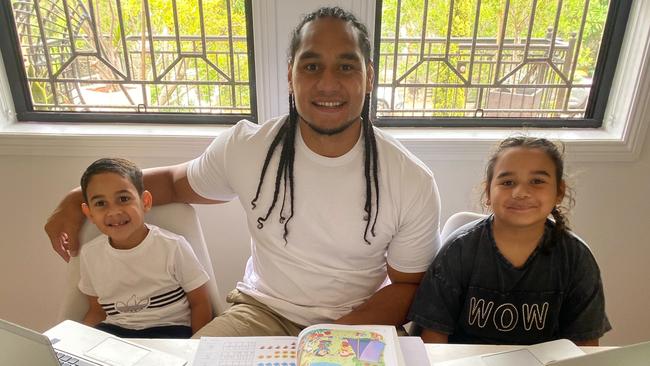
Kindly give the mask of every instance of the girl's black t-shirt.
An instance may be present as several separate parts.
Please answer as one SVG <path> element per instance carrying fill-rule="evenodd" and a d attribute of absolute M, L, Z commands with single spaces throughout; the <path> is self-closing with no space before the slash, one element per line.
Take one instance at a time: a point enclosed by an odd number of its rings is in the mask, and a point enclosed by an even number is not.
<path fill-rule="evenodd" d="M 547 252 L 540 250 L 540 244 L 522 267 L 515 267 L 499 252 L 492 234 L 492 216 L 466 225 L 454 232 L 446 242 L 422 280 L 409 314 L 409 319 L 424 328 L 447 334 L 451 343 L 514 344 L 533 344 L 566 337 L 574 341 L 596 339 L 612 328 L 605 313 L 605 302 L 600 272 L 592 253 L 583 241 L 572 233 L 565 233 L 557 243 Z M 548 219 L 542 241 L 550 240 L 554 223 Z"/>

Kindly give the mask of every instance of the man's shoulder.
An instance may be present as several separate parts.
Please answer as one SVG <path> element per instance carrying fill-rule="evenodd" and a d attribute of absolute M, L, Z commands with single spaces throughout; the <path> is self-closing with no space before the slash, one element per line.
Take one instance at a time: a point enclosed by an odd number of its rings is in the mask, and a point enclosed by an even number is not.
<path fill-rule="evenodd" d="M 373 126 L 373 129 L 378 146 L 379 145 L 383 148 L 387 149 L 391 152 L 402 155 L 409 155 L 410 153 L 395 137 L 380 128 Z"/>
<path fill-rule="evenodd" d="M 285 120 L 287 116 L 280 116 L 269 120 L 261 124 L 255 123 L 245 119 L 241 120 L 234 125 L 231 130 L 231 135 L 236 138 L 242 140 L 246 140 L 255 137 L 261 137 L 265 138 L 270 135 L 275 136 L 275 132 Z"/>
<path fill-rule="evenodd" d="M 273 140 L 286 117 L 282 116 L 267 121 L 262 124 L 255 123 L 247 120 L 241 120 L 238 122 L 227 131 L 218 136 L 212 144 L 210 149 L 216 149 L 220 152 L 219 148 L 225 149 L 240 159 L 247 156 L 255 156 L 254 151 L 260 152 L 266 150 Z"/>
<path fill-rule="evenodd" d="M 433 175 L 429 167 L 405 147 L 396 138 L 377 127 L 374 127 L 375 136 L 381 161 L 391 165 L 391 170 L 398 167 L 403 170 L 403 174 L 412 175 L 419 175 L 428 179 L 430 179 Z"/>

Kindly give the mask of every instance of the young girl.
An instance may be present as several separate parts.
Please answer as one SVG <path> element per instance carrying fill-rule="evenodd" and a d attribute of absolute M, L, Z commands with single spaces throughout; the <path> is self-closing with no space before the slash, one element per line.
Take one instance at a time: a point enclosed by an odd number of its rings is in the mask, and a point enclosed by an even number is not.
<path fill-rule="evenodd" d="M 486 171 L 485 192 L 486 203 L 493 213 L 488 217 L 463 226 L 445 240 L 445 244 L 421 282 L 408 318 L 424 329 L 421 336 L 425 342 L 508 344 L 532 344 L 562 338 L 570 339 L 579 345 L 598 345 L 598 339 L 611 328 L 605 313 L 604 295 L 598 266 L 588 247 L 583 241 L 568 230 L 560 206 L 567 192 L 563 174 L 562 154 L 554 144 L 546 139 L 526 137 L 513 137 L 502 141 L 488 163 Z M 551 214 L 554 220 L 547 219 Z"/>

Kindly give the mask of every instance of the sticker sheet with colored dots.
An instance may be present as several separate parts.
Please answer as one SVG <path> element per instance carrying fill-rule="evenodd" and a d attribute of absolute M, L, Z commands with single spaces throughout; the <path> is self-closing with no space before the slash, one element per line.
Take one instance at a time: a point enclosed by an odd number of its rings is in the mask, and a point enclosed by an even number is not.
<path fill-rule="evenodd" d="M 255 352 L 255 360 L 254 364 L 257 366 L 297 366 L 295 361 L 297 356 L 296 343 L 295 340 L 284 344 L 266 342 L 266 344 L 257 345 Z"/>
<path fill-rule="evenodd" d="M 228 338 L 226 337 L 218 338 L 202 337 L 193 364 L 195 366 L 297 366 L 296 362 L 297 352 L 297 343 L 295 338 L 289 337 L 270 337 Z"/>

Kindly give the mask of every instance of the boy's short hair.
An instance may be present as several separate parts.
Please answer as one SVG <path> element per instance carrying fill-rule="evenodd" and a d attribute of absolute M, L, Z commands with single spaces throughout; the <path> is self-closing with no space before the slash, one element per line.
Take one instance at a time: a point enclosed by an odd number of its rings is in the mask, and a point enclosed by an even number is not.
<path fill-rule="evenodd" d="M 81 178 L 80 184 L 82 191 L 84 202 L 88 203 L 87 191 L 87 187 L 92 177 L 99 174 L 106 173 L 114 173 L 130 180 L 140 196 L 144 191 L 143 177 L 141 169 L 131 161 L 120 158 L 102 158 L 94 162 L 86 169 Z"/>

